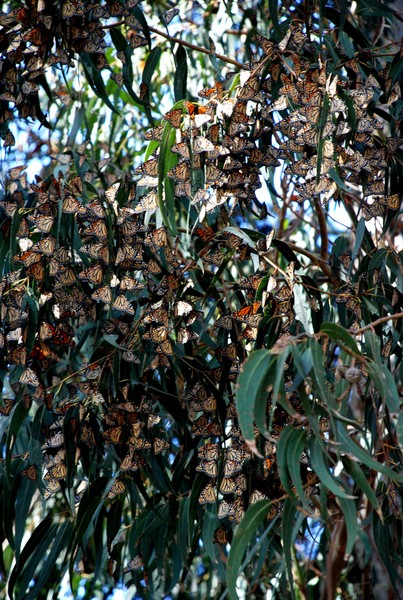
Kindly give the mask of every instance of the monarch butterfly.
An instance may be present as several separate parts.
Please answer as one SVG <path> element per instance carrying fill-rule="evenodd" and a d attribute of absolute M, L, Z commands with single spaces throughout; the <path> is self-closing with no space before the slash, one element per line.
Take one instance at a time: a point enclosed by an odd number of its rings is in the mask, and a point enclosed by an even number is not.
<path fill-rule="evenodd" d="M 209 419 L 206 414 L 204 414 L 194 421 L 192 425 L 192 432 L 197 436 L 201 436 L 205 438 L 212 436 L 218 436 L 222 435 L 222 429 L 220 425 L 217 421 Z"/>
<path fill-rule="evenodd" d="M 145 237 L 144 241 L 144 245 L 150 247 L 155 251 L 158 248 L 166 246 L 168 242 L 167 231 L 165 227 L 160 227 L 148 233 Z"/>
<path fill-rule="evenodd" d="M 133 306 L 131 304 L 124 295 L 118 295 L 115 300 L 112 306 L 113 309 L 123 312 L 127 314 L 134 315 L 135 313 Z"/>
<path fill-rule="evenodd" d="M 228 542 L 227 532 L 224 526 L 221 526 L 214 531 L 213 538 L 213 543 L 216 543 L 222 545 L 227 544 Z"/>
<path fill-rule="evenodd" d="M 255 504 L 259 501 L 264 500 L 268 500 L 268 496 L 259 490 L 253 490 L 249 498 L 249 505 L 251 505 Z"/>
<path fill-rule="evenodd" d="M 218 348 L 216 351 L 216 355 L 217 357 L 220 361 L 224 358 L 228 358 L 229 360 L 233 361 L 237 359 L 237 344 L 235 343 L 231 343 L 226 346 L 222 348 Z"/>
<path fill-rule="evenodd" d="M 194 141 L 192 150 L 194 154 L 198 154 L 204 152 L 210 152 L 214 150 L 214 144 L 206 138 L 202 136 L 197 136 Z"/>
<path fill-rule="evenodd" d="M 145 139 L 148 140 L 162 141 L 162 140 L 165 124 L 162 124 L 149 130 L 145 133 Z"/>
<path fill-rule="evenodd" d="M 161 417 L 157 415 L 153 414 L 150 414 L 147 419 L 147 428 L 150 428 L 154 426 L 160 422 L 161 421 Z"/>
<path fill-rule="evenodd" d="M 162 342 L 163 343 L 158 344 L 156 348 L 156 352 L 159 354 L 169 355 L 173 355 L 173 350 L 171 342 L 167 339 Z"/>
<path fill-rule="evenodd" d="M 217 498 L 217 494 L 216 489 L 213 483 L 209 482 L 202 490 L 198 499 L 199 504 L 202 504 L 215 503 Z"/>
<path fill-rule="evenodd" d="M 252 75 L 246 82 L 243 86 L 239 89 L 237 97 L 241 100 L 251 100 L 256 97 L 259 91 L 260 83 L 258 77 Z"/>
<path fill-rule="evenodd" d="M 179 142 L 171 147 L 171 152 L 178 154 L 180 154 L 183 158 L 188 159 L 190 158 L 190 148 L 187 142 Z"/>
<path fill-rule="evenodd" d="M 199 335 L 196 333 L 187 328 L 179 328 L 177 332 L 177 339 L 178 343 L 185 344 L 192 340 L 198 339 Z"/>
<path fill-rule="evenodd" d="M 167 339 L 168 331 L 167 327 L 163 326 L 155 327 L 151 326 L 149 330 L 145 332 L 142 336 L 142 339 L 149 340 L 151 340 L 155 342 L 159 342 L 164 341 Z"/>
<path fill-rule="evenodd" d="M 26 347 L 24 346 L 22 347 L 18 347 L 10 350 L 7 356 L 7 359 L 11 362 L 15 364 L 18 364 L 25 365 L 26 361 Z"/>
<path fill-rule="evenodd" d="M 43 254 L 49 256 L 53 254 L 55 250 L 56 244 L 56 240 L 53 236 L 48 236 L 43 238 L 31 247 L 31 250 L 34 252 Z"/>
<path fill-rule="evenodd" d="M 117 426 L 115 427 L 111 427 L 103 432 L 102 436 L 106 442 L 106 443 L 119 444 L 122 436 L 122 428 L 121 426 Z"/>
<path fill-rule="evenodd" d="M 143 318 L 144 324 L 149 324 L 153 322 L 160 323 L 166 327 L 168 327 L 168 313 L 164 306 L 158 304 L 153 306 L 147 310 Z"/>
<path fill-rule="evenodd" d="M 136 168 L 134 172 L 136 175 L 145 174 L 154 177 L 158 176 L 159 170 L 159 163 L 158 158 L 153 158 L 143 163 L 138 167 Z"/>
<path fill-rule="evenodd" d="M 91 298 L 97 302 L 102 302 L 106 304 L 111 304 L 112 300 L 112 293 L 110 288 L 109 285 L 106 285 L 99 288 L 92 293 Z"/>
<path fill-rule="evenodd" d="M 119 286 L 119 290 L 122 291 L 139 291 L 145 288 L 145 284 L 127 275 L 125 275 L 121 280 Z"/>
<path fill-rule="evenodd" d="M 223 328 L 227 330 L 231 330 L 233 325 L 232 316 L 230 315 L 223 315 L 218 319 L 214 322 L 214 326 L 217 327 Z"/>
<path fill-rule="evenodd" d="M 209 88 L 207 87 L 198 92 L 199 97 L 209 99 L 215 97 L 221 98 L 223 90 L 223 85 L 219 82 L 215 82 L 214 86 Z"/>
<path fill-rule="evenodd" d="M 20 376 L 19 381 L 24 384 L 28 384 L 33 386 L 34 387 L 38 387 L 40 384 L 39 379 L 35 372 L 29 367 L 27 367 Z"/>
<path fill-rule="evenodd" d="M 233 479 L 224 477 L 221 481 L 219 489 L 220 493 L 224 495 L 231 494 L 233 494 L 237 487 L 235 482 Z"/>
<path fill-rule="evenodd" d="M 201 472 L 205 474 L 209 477 L 213 478 L 217 477 L 218 473 L 218 466 L 216 462 L 214 461 L 206 461 L 202 460 L 196 467 L 196 471 Z"/>
<path fill-rule="evenodd" d="M 168 171 L 168 177 L 175 180 L 184 181 L 188 179 L 189 179 L 190 173 L 190 168 L 188 163 L 186 162 L 182 162 Z"/>
<path fill-rule="evenodd" d="M 155 438 L 153 442 L 153 448 L 154 454 L 158 454 L 162 452 L 163 450 L 167 449 L 171 446 L 170 445 L 168 441 L 160 438 Z"/>
<path fill-rule="evenodd" d="M 3 398 L 0 404 L 0 415 L 7 416 L 10 414 L 17 401 L 14 399 Z"/>
<path fill-rule="evenodd" d="M 187 316 L 194 309 L 194 305 L 191 302 L 183 300 L 180 300 L 175 303 L 174 308 L 174 316 L 177 317 Z"/>
<path fill-rule="evenodd" d="M 105 221 L 99 219 L 90 224 L 83 232 L 84 235 L 89 236 L 93 236 L 99 239 L 106 238 L 108 237 L 108 232 L 107 227 Z"/>
<path fill-rule="evenodd" d="M 79 212 L 82 206 L 81 202 L 80 202 L 72 195 L 68 195 L 64 198 L 62 206 L 62 212 L 66 213 L 67 214 L 73 214 Z"/>
<path fill-rule="evenodd" d="M 54 222 L 54 218 L 50 216 L 34 214 L 27 217 L 30 222 L 34 224 L 37 230 L 42 233 L 49 233 L 51 230 Z"/>
<path fill-rule="evenodd" d="M 137 555 L 131 560 L 125 568 L 123 572 L 126 573 L 130 572 L 132 570 L 137 570 L 143 567 L 145 565 L 144 564 L 140 555 Z"/>
<path fill-rule="evenodd" d="M 256 42 L 263 51 L 268 57 L 270 57 L 276 52 L 277 48 L 275 43 L 271 41 L 267 38 L 259 34 L 255 34 L 254 38 Z"/>
<path fill-rule="evenodd" d="M 47 472 L 44 476 L 44 480 L 48 481 L 57 480 L 65 478 L 67 474 L 67 470 L 65 462 L 61 462 L 55 465 L 48 468 Z"/>
<path fill-rule="evenodd" d="M 101 264 L 97 263 L 83 270 L 78 274 L 78 278 L 82 281 L 92 283 L 97 285 L 102 282 L 103 274 L 103 270 Z"/>
<path fill-rule="evenodd" d="M 26 267 L 29 267 L 35 263 L 39 262 L 42 258 L 36 253 L 31 250 L 28 250 L 24 252 L 16 255 L 15 255 L 13 260 L 17 264 L 22 264 Z"/>
<path fill-rule="evenodd" d="M 181 123 L 182 117 L 182 110 L 180 109 L 173 109 L 169 111 L 164 115 L 164 119 L 170 123 L 173 127 L 178 128 L 179 128 Z"/>
<path fill-rule="evenodd" d="M 147 211 L 151 212 L 155 211 L 158 207 L 158 194 L 152 191 L 144 196 L 140 198 L 138 203 L 134 210 L 134 214 L 139 214 Z"/>
<path fill-rule="evenodd" d="M 93 381 L 97 379 L 98 379 L 101 374 L 102 370 L 102 366 L 96 363 L 95 363 L 86 367 L 82 372 L 83 376 L 89 380 Z"/>
<path fill-rule="evenodd" d="M 49 497 L 60 489 L 60 484 L 58 480 L 54 479 L 49 481 L 48 482 L 45 488 L 44 497 L 45 500 L 49 498 Z"/>
<path fill-rule="evenodd" d="M 34 481 L 37 479 L 37 466 L 35 465 L 29 465 L 29 466 L 22 471 L 21 470 L 21 475 L 28 478 L 29 480 Z"/>
<path fill-rule="evenodd" d="M 242 469 L 242 462 L 237 461 L 235 460 L 231 460 L 227 458 L 225 461 L 224 466 L 224 477 L 228 478 L 237 473 Z"/>
<path fill-rule="evenodd" d="M 174 8 L 167 11 L 161 15 L 161 18 L 165 25 L 168 25 L 173 19 L 175 17 L 179 14 L 179 9 Z"/>
<path fill-rule="evenodd" d="M 202 257 L 203 262 L 214 265 L 214 266 L 219 267 L 223 261 L 225 257 L 225 253 L 221 251 L 216 251 L 218 252 L 211 252 L 207 254 Z"/>
<path fill-rule="evenodd" d="M 204 459 L 207 461 L 217 461 L 220 455 L 220 448 L 219 444 L 215 443 L 208 443 L 201 446 L 197 450 L 199 458 Z"/>
<path fill-rule="evenodd" d="M 52 436 L 46 439 L 45 443 L 42 445 L 42 449 L 53 448 L 57 448 L 63 445 L 64 443 L 64 435 L 62 431 L 59 431 Z"/>
<path fill-rule="evenodd" d="M 81 433 L 80 438 L 81 442 L 85 444 L 86 446 L 90 448 L 95 446 L 96 444 L 96 438 L 94 432 L 91 427 L 87 426 L 86 424 L 82 424 L 81 429 Z"/>
<path fill-rule="evenodd" d="M 108 493 L 108 498 L 111 499 L 125 491 L 125 486 L 122 480 L 120 479 L 116 479 L 112 485 Z"/>

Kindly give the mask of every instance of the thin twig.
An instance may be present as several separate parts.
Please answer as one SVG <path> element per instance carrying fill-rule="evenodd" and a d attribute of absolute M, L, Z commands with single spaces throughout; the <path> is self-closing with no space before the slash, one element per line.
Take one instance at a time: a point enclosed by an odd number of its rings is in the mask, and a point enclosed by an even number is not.
<path fill-rule="evenodd" d="M 304 255 L 308 257 L 314 265 L 318 266 L 327 277 L 331 280 L 335 279 L 334 273 L 332 271 L 330 266 L 326 260 L 318 257 L 309 251 L 305 249 L 301 248 L 297 245 L 290 242 L 287 242 L 291 249 Z"/>
<path fill-rule="evenodd" d="M 384 317 L 382 317 L 363 327 L 357 330 L 351 329 L 348 332 L 354 335 L 359 335 L 364 332 L 368 330 L 372 329 L 378 325 L 388 321 L 391 320 L 395 320 L 401 318 L 403 318 L 403 312 L 402 312 L 392 315 L 388 315 Z"/>
<path fill-rule="evenodd" d="M 238 61 L 227 56 L 212 52 L 211 50 L 203 47 L 192 44 L 181 39 L 176 37 L 173 37 L 153 27 L 149 27 L 150 31 L 167 39 L 172 42 L 177 43 L 181 45 L 200 52 L 210 55 L 214 55 L 219 59 L 223 61 L 234 65 L 241 69 L 245 69 L 244 65 Z"/>
<path fill-rule="evenodd" d="M 198 46 L 185 41 L 179 38 L 171 36 L 166 33 L 159 30 L 153 27 L 149 27 L 150 31 L 172 42 L 209 55 L 213 55 L 224 62 L 232 64 L 237 67 L 241 69 L 245 69 L 244 65 L 238 61 L 227 56 L 212 52 L 211 50 L 204 47 Z M 107 25 L 103 25 L 102 29 L 109 29 L 125 24 L 124 20 Z"/>

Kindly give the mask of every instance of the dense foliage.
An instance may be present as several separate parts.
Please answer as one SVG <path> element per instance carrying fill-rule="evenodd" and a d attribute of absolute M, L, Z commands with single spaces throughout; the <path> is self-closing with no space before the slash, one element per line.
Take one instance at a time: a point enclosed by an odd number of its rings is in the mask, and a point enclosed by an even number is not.
<path fill-rule="evenodd" d="M 135 0 L 27 0 L 4 3 L 0 18 L 2 159 L 5 172 L 0 202 L 1 327 L 0 482 L 1 585 L 11 599 L 56 597 L 66 572 L 74 595 L 85 586 L 85 598 L 106 596 L 123 584 L 137 597 L 260 598 L 270 591 L 273 598 L 391 598 L 402 592 L 403 419 L 401 413 L 403 285 L 402 233 L 402 45 L 395 40 L 400 17 L 386 2 L 282 3 L 275 2 L 178 3 L 178 8 Z M 32 178 L 32 158 L 41 160 L 40 174 Z"/>

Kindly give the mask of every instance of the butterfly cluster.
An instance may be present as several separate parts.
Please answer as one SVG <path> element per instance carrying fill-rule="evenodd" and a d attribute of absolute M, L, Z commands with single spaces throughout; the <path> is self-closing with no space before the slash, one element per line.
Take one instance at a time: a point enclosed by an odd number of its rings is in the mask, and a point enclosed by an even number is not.
<path fill-rule="evenodd" d="M 110 68 L 105 53 L 107 46 L 103 24 L 109 18 L 124 18 L 128 26 L 135 30 L 128 40 L 131 47 L 135 48 L 148 43 L 142 33 L 142 26 L 132 13 L 132 9 L 136 7 L 140 0 L 115 0 L 90 3 L 82 0 L 64 0 L 55 4 L 52 0 L 27 0 L 13 10 L 0 14 L 0 35 L 7 48 L 1 59 L 1 122 L 7 124 L 17 117 L 36 119 L 41 124 L 51 128 L 40 102 L 40 88 L 45 78 L 45 71 L 49 66 L 70 67 L 74 65 L 73 59 L 77 55 L 85 57 L 88 72 Z M 2 136 L 5 148 L 15 145 L 15 138 L 9 127 L 5 127 Z M 55 90 L 62 102 L 68 102 L 68 90 Z"/>

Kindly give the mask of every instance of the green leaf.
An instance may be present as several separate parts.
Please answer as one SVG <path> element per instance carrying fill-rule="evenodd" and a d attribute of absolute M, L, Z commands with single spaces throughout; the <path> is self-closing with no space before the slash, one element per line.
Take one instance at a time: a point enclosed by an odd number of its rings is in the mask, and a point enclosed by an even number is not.
<path fill-rule="evenodd" d="M 332 395 L 326 386 L 326 376 L 323 362 L 324 358 L 321 345 L 314 339 L 310 339 L 308 342 L 308 346 L 311 351 L 314 376 L 314 386 L 317 391 L 319 397 L 324 405 L 329 404 Z"/>
<path fill-rule="evenodd" d="M 177 155 L 171 152 L 171 148 L 175 141 L 176 135 L 175 128 L 168 123 L 166 123 L 160 148 L 159 161 L 158 189 L 159 199 L 159 205 L 163 222 L 172 236 L 177 235 L 177 229 L 175 215 L 175 198 L 174 194 L 173 181 L 166 176 L 167 172 L 177 163 Z M 165 189 L 165 198 L 162 197 Z"/>
<path fill-rule="evenodd" d="M 61 523 L 54 535 L 51 550 L 45 560 L 39 571 L 35 584 L 27 596 L 23 596 L 24 600 L 35 600 L 46 583 L 55 568 L 57 562 L 59 562 L 61 554 L 64 550 L 68 548 L 74 532 L 74 524 L 70 521 L 66 521 Z"/>
<path fill-rule="evenodd" d="M 376 495 L 369 482 L 367 478 L 360 467 L 353 459 L 346 455 L 342 456 L 342 461 L 345 468 L 355 483 L 361 490 L 363 492 L 378 514 L 379 517 L 382 521 L 383 517 L 382 512 Z"/>
<path fill-rule="evenodd" d="M 349 500 L 344 498 L 338 497 L 338 502 L 344 514 L 347 534 L 347 543 L 345 552 L 347 555 L 351 553 L 353 549 L 357 535 L 358 531 L 357 512 L 356 505 L 354 500 Z"/>
<path fill-rule="evenodd" d="M 313 469 L 320 479 L 323 484 L 332 492 L 339 497 L 347 499 L 354 499 L 355 497 L 347 493 L 332 474 L 330 473 L 327 458 L 324 454 L 320 442 L 314 437 L 312 437 L 309 442 L 310 457 Z"/>
<path fill-rule="evenodd" d="M 256 532 L 257 528 L 263 523 L 268 514 L 270 508 L 271 502 L 267 500 L 262 500 L 248 508 L 244 517 L 238 527 L 232 542 L 227 564 L 227 584 L 229 593 L 231 600 L 238 600 L 238 595 L 236 589 L 236 584 L 242 560 L 248 546 Z M 270 523 L 270 528 L 274 527 L 275 519 Z"/>
<path fill-rule="evenodd" d="M 392 413 L 399 414 L 400 410 L 400 400 L 394 377 L 385 364 L 376 362 L 368 361 L 366 365 L 366 369 L 370 377 L 374 383 L 382 398 L 388 408 Z"/>
<path fill-rule="evenodd" d="M 175 55 L 175 59 L 176 67 L 174 78 L 174 86 L 173 84 L 175 103 L 186 98 L 187 86 L 188 69 L 187 62 L 187 56 L 186 51 L 183 47 L 179 45 Z"/>
<path fill-rule="evenodd" d="M 236 401 L 239 424 L 245 440 L 251 447 L 255 447 L 254 430 L 254 425 L 255 405 L 262 388 L 262 383 L 271 364 L 271 357 L 269 351 L 261 349 L 251 353 L 243 365 L 239 375 L 236 393 Z"/>
<path fill-rule="evenodd" d="M 105 84 L 101 75 L 97 68 L 95 67 L 89 54 L 83 53 L 80 56 L 84 71 L 88 82 L 91 88 L 94 92 L 105 104 L 109 108 L 117 115 L 119 115 L 119 111 L 115 108 L 109 99 L 106 91 Z"/>
<path fill-rule="evenodd" d="M 348 331 L 338 324 L 329 322 L 326 322 L 321 325 L 320 330 L 321 331 L 326 334 L 332 339 L 342 341 L 346 347 L 350 348 L 354 353 L 360 354 L 358 347 L 355 341 Z"/>
<path fill-rule="evenodd" d="M 142 76 L 142 81 L 151 89 L 151 80 L 155 70 L 157 67 L 160 61 L 162 53 L 162 49 L 160 47 L 156 47 L 151 50 L 148 56 L 145 64 Z"/>
<path fill-rule="evenodd" d="M 25 594 L 27 588 L 34 575 L 40 561 L 46 552 L 54 536 L 57 525 L 52 523 L 52 519 L 49 517 L 43 520 L 35 529 L 31 534 L 20 555 L 19 561 L 15 565 L 9 577 L 8 588 L 9 597 L 14 598 L 18 597 L 13 594 L 17 581 L 20 594 Z"/>
<path fill-rule="evenodd" d="M 292 550 L 294 541 L 293 534 L 294 529 L 293 527 L 295 515 L 295 504 L 288 498 L 285 502 L 282 521 L 282 538 L 286 568 L 290 586 L 291 596 L 294 600 L 295 596 L 293 581 L 292 564 Z"/>
<path fill-rule="evenodd" d="M 340 421 L 336 419 L 335 428 L 335 433 L 336 439 L 340 444 L 340 450 L 345 453 L 349 453 L 368 467 L 399 483 L 403 483 L 403 476 L 395 472 L 373 458 L 357 443 L 351 438 L 345 425 Z"/>

